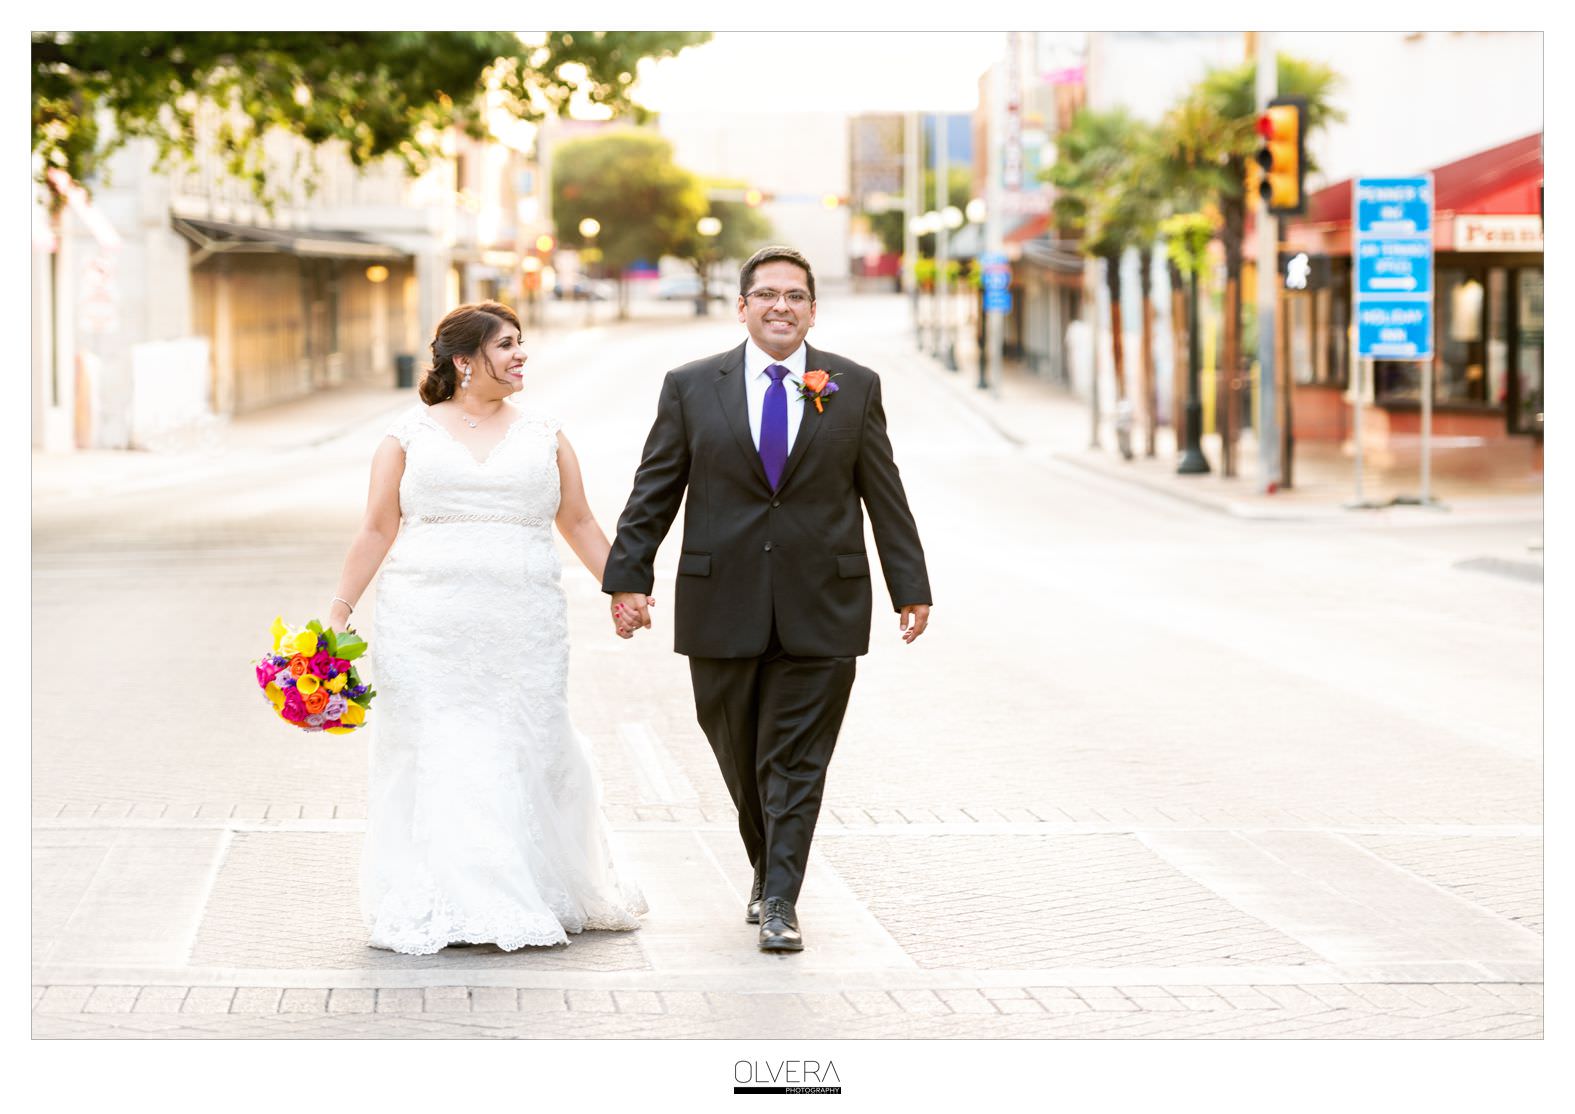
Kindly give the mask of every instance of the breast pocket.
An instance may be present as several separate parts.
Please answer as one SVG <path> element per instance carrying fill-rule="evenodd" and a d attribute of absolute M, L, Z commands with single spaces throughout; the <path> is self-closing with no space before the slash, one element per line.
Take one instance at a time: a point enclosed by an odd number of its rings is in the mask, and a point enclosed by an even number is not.
<path fill-rule="evenodd" d="M 858 426 L 841 428 L 829 427 L 825 430 L 825 436 L 831 441 L 846 441 L 857 440 L 861 432 Z"/>

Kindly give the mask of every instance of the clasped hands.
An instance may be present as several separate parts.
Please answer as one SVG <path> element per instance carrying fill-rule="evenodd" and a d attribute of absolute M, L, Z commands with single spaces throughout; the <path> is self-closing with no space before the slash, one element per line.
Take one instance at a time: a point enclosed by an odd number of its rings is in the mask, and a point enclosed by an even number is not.
<path fill-rule="evenodd" d="M 635 630 L 643 628 L 648 630 L 652 626 L 649 609 L 655 606 L 657 600 L 642 593 L 617 592 L 611 594 L 610 610 L 616 634 L 620 637 L 626 639 L 632 638 Z"/>

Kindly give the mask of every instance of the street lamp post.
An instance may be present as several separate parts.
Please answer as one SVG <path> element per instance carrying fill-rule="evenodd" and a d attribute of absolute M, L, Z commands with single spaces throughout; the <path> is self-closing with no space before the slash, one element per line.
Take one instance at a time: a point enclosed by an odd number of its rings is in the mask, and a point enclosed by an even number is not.
<path fill-rule="evenodd" d="M 578 229 L 582 237 L 589 242 L 589 250 L 581 254 L 582 258 L 591 254 L 595 249 L 595 241 L 601 227 L 599 221 L 591 217 L 586 217 L 579 222 Z M 587 305 L 586 318 L 587 327 L 594 322 L 594 289 L 591 284 L 588 264 L 581 269 L 584 273 Z"/>
<path fill-rule="evenodd" d="M 939 236 L 941 227 L 941 218 L 939 212 L 933 209 L 922 215 L 920 228 L 921 234 L 930 235 L 935 238 L 932 242 L 932 278 L 929 321 L 929 350 L 932 356 L 938 356 L 941 342 L 940 323 L 940 295 L 941 285 Z"/>
<path fill-rule="evenodd" d="M 945 285 L 941 287 L 942 312 L 941 323 L 940 359 L 948 370 L 956 371 L 958 367 L 955 352 L 955 340 L 952 316 L 953 302 L 948 273 Z M 940 234 L 942 246 L 939 251 L 938 270 L 943 267 L 950 271 L 949 233 L 961 227 L 964 222 L 963 212 L 955 206 L 949 204 L 940 214 L 941 230 Z"/>
<path fill-rule="evenodd" d="M 709 215 L 698 219 L 695 229 L 702 238 L 700 287 L 696 305 L 696 316 L 707 315 L 709 311 L 709 277 L 718 236 L 722 229 L 722 222 L 717 218 Z"/>

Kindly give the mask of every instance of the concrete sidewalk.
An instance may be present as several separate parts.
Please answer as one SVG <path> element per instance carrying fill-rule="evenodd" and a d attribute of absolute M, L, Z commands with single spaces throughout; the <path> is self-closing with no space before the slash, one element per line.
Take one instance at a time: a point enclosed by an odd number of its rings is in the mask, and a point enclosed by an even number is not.
<path fill-rule="evenodd" d="M 1197 475 L 1178 475 L 1176 439 L 1172 428 L 1158 428 L 1155 456 L 1144 457 L 1141 425 L 1133 431 L 1134 460 L 1123 460 L 1118 452 L 1111 403 L 1106 399 L 1095 446 L 1090 404 L 1011 360 L 1003 365 L 1001 382 L 989 390 L 980 390 L 975 353 L 959 350 L 960 368 L 953 373 L 922 352 L 918 357 L 962 402 L 1014 445 L 1085 470 L 1244 519 L 1355 522 L 1360 520 L 1387 525 L 1424 524 L 1464 520 L 1537 523 L 1542 519 L 1542 474 L 1519 465 L 1519 454 L 1483 452 L 1479 446 L 1437 445 L 1432 453 L 1431 494 L 1442 506 L 1390 505 L 1391 499 L 1420 493 L 1420 453 L 1413 447 L 1390 452 L 1387 459 L 1364 461 L 1363 501 L 1384 505 L 1360 509 L 1347 506 L 1356 500 L 1355 461 L 1348 447 L 1321 443 L 1300 443 L 1293 452 L 1293 487 L 1267 495 L 1259 478 L 1258 446 L 1252 430 L 1243 431 L 1236 452 L 1238 476 L 1222 476 L 1219 436 L 1205 434 L 1203 450 L 1212 471 Z"/>

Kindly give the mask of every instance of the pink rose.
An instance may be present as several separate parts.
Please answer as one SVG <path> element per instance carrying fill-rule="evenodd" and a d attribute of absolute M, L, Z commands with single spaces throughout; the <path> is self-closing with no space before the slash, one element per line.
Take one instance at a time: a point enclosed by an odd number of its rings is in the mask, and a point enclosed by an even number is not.
<path fill-rule="evenodd" d="M 342 673 L 346 673 L 351 669 L 351 664 L 350 660 L 337 658 L 333 660 L 333 665 L 337 672 Z"/>
<path fill-rule="evenodd" d="M 284 718 L 293 723 L 301 723 L 308 715 L 304 699 L 296 689 L 292 688 L 286 694 L 285 701 L 281 713 Z"/>
<path fill-rule="evenodd" d="M 264 688 L 271 683 L 281 667 L 270 661 L 264 661 L 256 666 L 256 674 L 259 687 Z"/>
<path fill-rule="evenodd" d="M 324 650 L 319 650 L 310 660 L 310 670 L 320 678 L 328 678 L 329 670 L 333 658 Z"/>

